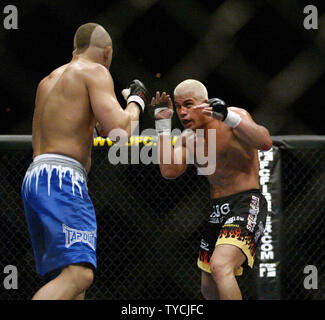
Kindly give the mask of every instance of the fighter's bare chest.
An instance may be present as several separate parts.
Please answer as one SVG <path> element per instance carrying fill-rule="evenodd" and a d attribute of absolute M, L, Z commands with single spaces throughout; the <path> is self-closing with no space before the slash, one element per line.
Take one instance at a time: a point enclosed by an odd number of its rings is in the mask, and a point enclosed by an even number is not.
<path fill-rule="evenodd" d="M 191 152 L 195 158 L 202 157 L 207 157 L 212 156 L 217 160 L 221 161 L 222 160 L 230 157 L 232 153 L 236 150 L 238 151 L 239 146 L 238 143 L 232 134 L 227 133 L 217 134 L 212 131 L 205 135 L 196 134 L 192 139 L 192 143 L 190 147 Z"/>

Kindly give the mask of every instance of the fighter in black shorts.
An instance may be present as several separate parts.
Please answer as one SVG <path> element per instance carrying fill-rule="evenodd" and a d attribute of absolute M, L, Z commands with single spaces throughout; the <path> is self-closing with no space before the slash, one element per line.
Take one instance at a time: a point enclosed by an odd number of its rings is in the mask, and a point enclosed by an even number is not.
<path fill-rule="evenodd" d="M 159 137 L 158 142 L 158 156 L 161 174 L 167 178 L 178 178 L 186 169 L 190 159 L 193 158 L 198 169 L 198 174 L 205 175 L 210 183 L 210 193 L 212 208 L 209 220 L 203 233 L 199 252 L 198 265 L 201 269 L 201 288 L 203 295 L 206 299 L 243 299 L 235 275 L 242 273 L 242 267 L 246 265 L 252 267 L 258 240 L 264 229 L 266 217 L 266 202 L 259 190 L 259 171 L 258 150 L 269 150 L 272 146 L 272 141 L 267 129 L 255 123 L 246 110 L 239 108 L 227 107 L 222 100 L 215 98 L 208 100 L 208 94 L 204 85 L 198 81 L 190 79 L 180 83 L 174 90 L 174 101 L 178 117 L 185 129 L 173 147 L 171 136 L 171 119 L 173 112 L 173 104 L 170 96 L 165 93 L 157 92 L 151 103 L 155 108 L 156 130 Z"/>
<path fill-rule="evenodd" d="M 210 260 L 215 246 L 222 244 L 229 244 L 238 247 L 245 254 L 246 258 L 243 266 L 252 268 L 253 266 L 256 250 L 260 237 L 264 231 L 265 222 L 267 214 L 267 201 L 258 189 L 252 189 L 228 196 L 211 200 L 211 213 L 202 236 L 199 251 L 199 255 L 197 263 L 200 268 L 206 272 L 211 273 L 210 266 Z M 242 275 L 243 267 L 242 266 L 236 270 L 234 275 Z"/>

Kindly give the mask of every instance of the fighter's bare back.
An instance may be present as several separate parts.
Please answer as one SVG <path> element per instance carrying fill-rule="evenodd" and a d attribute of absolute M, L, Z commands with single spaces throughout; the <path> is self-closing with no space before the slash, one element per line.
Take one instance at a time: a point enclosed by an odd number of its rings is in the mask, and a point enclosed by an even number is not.
<path fill-rule="evenodd" d="M 91 68 L 94 73 L 94 68 L 98 68 L 98 64 L 80 59 L 74 58 L 71 62 L 56 69 L 39 83 L 36 96 L 35 107 L 33 122 L 33 141 L 34 157 L 40 154 L 47 153 L 54 153 L 68 156 L 77 160 L 89 171 L 91 164 L 91 150 L 93 142 L 93 129 L 96 121 L 91 107 L 86 84 L 86 77 Z"/>

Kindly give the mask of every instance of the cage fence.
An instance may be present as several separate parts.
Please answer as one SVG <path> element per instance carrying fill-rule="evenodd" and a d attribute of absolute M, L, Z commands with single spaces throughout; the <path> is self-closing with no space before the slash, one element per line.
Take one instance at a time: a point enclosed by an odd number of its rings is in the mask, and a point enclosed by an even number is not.
<path fill-rule="evenodd" d="M 93 163 L 88 182 L 89 194 L 94 204 L 98 226 L 97 252 L 98 266 L 93 284 L 87 292 L 86 299 L 130 300 L 135 299 L 203 299 L 200 289 L 200 271 L 196 265 L 197 253 L 200 241 L 200 234 L 209 215 L 209 185 L 204 176 L 198 175 L 193 165 L 180 177 L 174 180 L 163 179 L 156 164 L 124 164 L 112 165 L 108 160 L 108 145 L 98 146 L 93 148 Z M 324 299 L 324 261 L 325 149 L 321 144 L 314 148 L 290 147 L 280 146 L 281 160 L 281 191 L 282 206 L 279 243 L 279 270 L 276 276 L 280 285 L 277 295 L 277 299 Z M 19 278 L 19 288 L 15 290 L 0 289 L 0 300 L 28 300 L 44 284 L 44 280 L 36 274 L 32 249 L 24 214 L 21 198 L 21 186 L 24 175 L 32 159 L 32 152 L 29 139 L 23 143 L 3 142 L 7 139 L 3 137 L 0 144 L 0 186 L 1 212 L 0 253 L 2 266 L 13 265 L 17 267 Z M 257 263 L 252 271 L 238 278 L 244 299 L 251 300 L 260 299 L 260 292 L 264 290 L 261 284 L 261 276 Z M 303 286 L 304 268 L 309 264 L 318 267 L 318 290 L 308 290 Z M 258 247 L 257 257 L 261 254 Z"/>

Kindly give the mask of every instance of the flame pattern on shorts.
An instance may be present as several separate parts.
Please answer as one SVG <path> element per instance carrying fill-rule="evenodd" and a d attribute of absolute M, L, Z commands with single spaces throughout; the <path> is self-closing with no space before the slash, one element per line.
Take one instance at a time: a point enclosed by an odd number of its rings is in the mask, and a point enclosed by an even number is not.
<path fill-rule="evenodd" d="M 239 227 L 227 227 L 225 224 L 222 229 L 218 238 L 219 239 L 228 239 L 226 238 L 235 239 L 244 242 L 244 243 L 248 248 L 252 257 L 255 257 L 256 251 L 253 235 L 248 234 L 247 232 L 243 232 L 241 228 Z"/>
<path fill-rule="evenodd" d="M 209 264 L 210 262 L 211 255 L 210 257 L 209 252 L 204 250 L 200 249 L 198 253 L 198 257 L 200 261 L 206 264 Z"/>
<path fill-rule="evenodd" d="M 239 227 L 230 227 L 225 225 L 222 229 L 218 237 L 218 239 L 230 239 L 229 244 L 233 243 L 232 242 L 232 239 L 236 241 L 241 241 L 245 247 L 247 247 L 252 258 L 254 258 L 256 253 L 256 249 L 253 236 L 247 233 L 248 232 L 243 232 L 241 228 Z M 202 263 L 208 265 L 210 264 L 210 260 L 211 258 L 212 252 L 200 248 L 198 254 L 198 260 Z"/>

